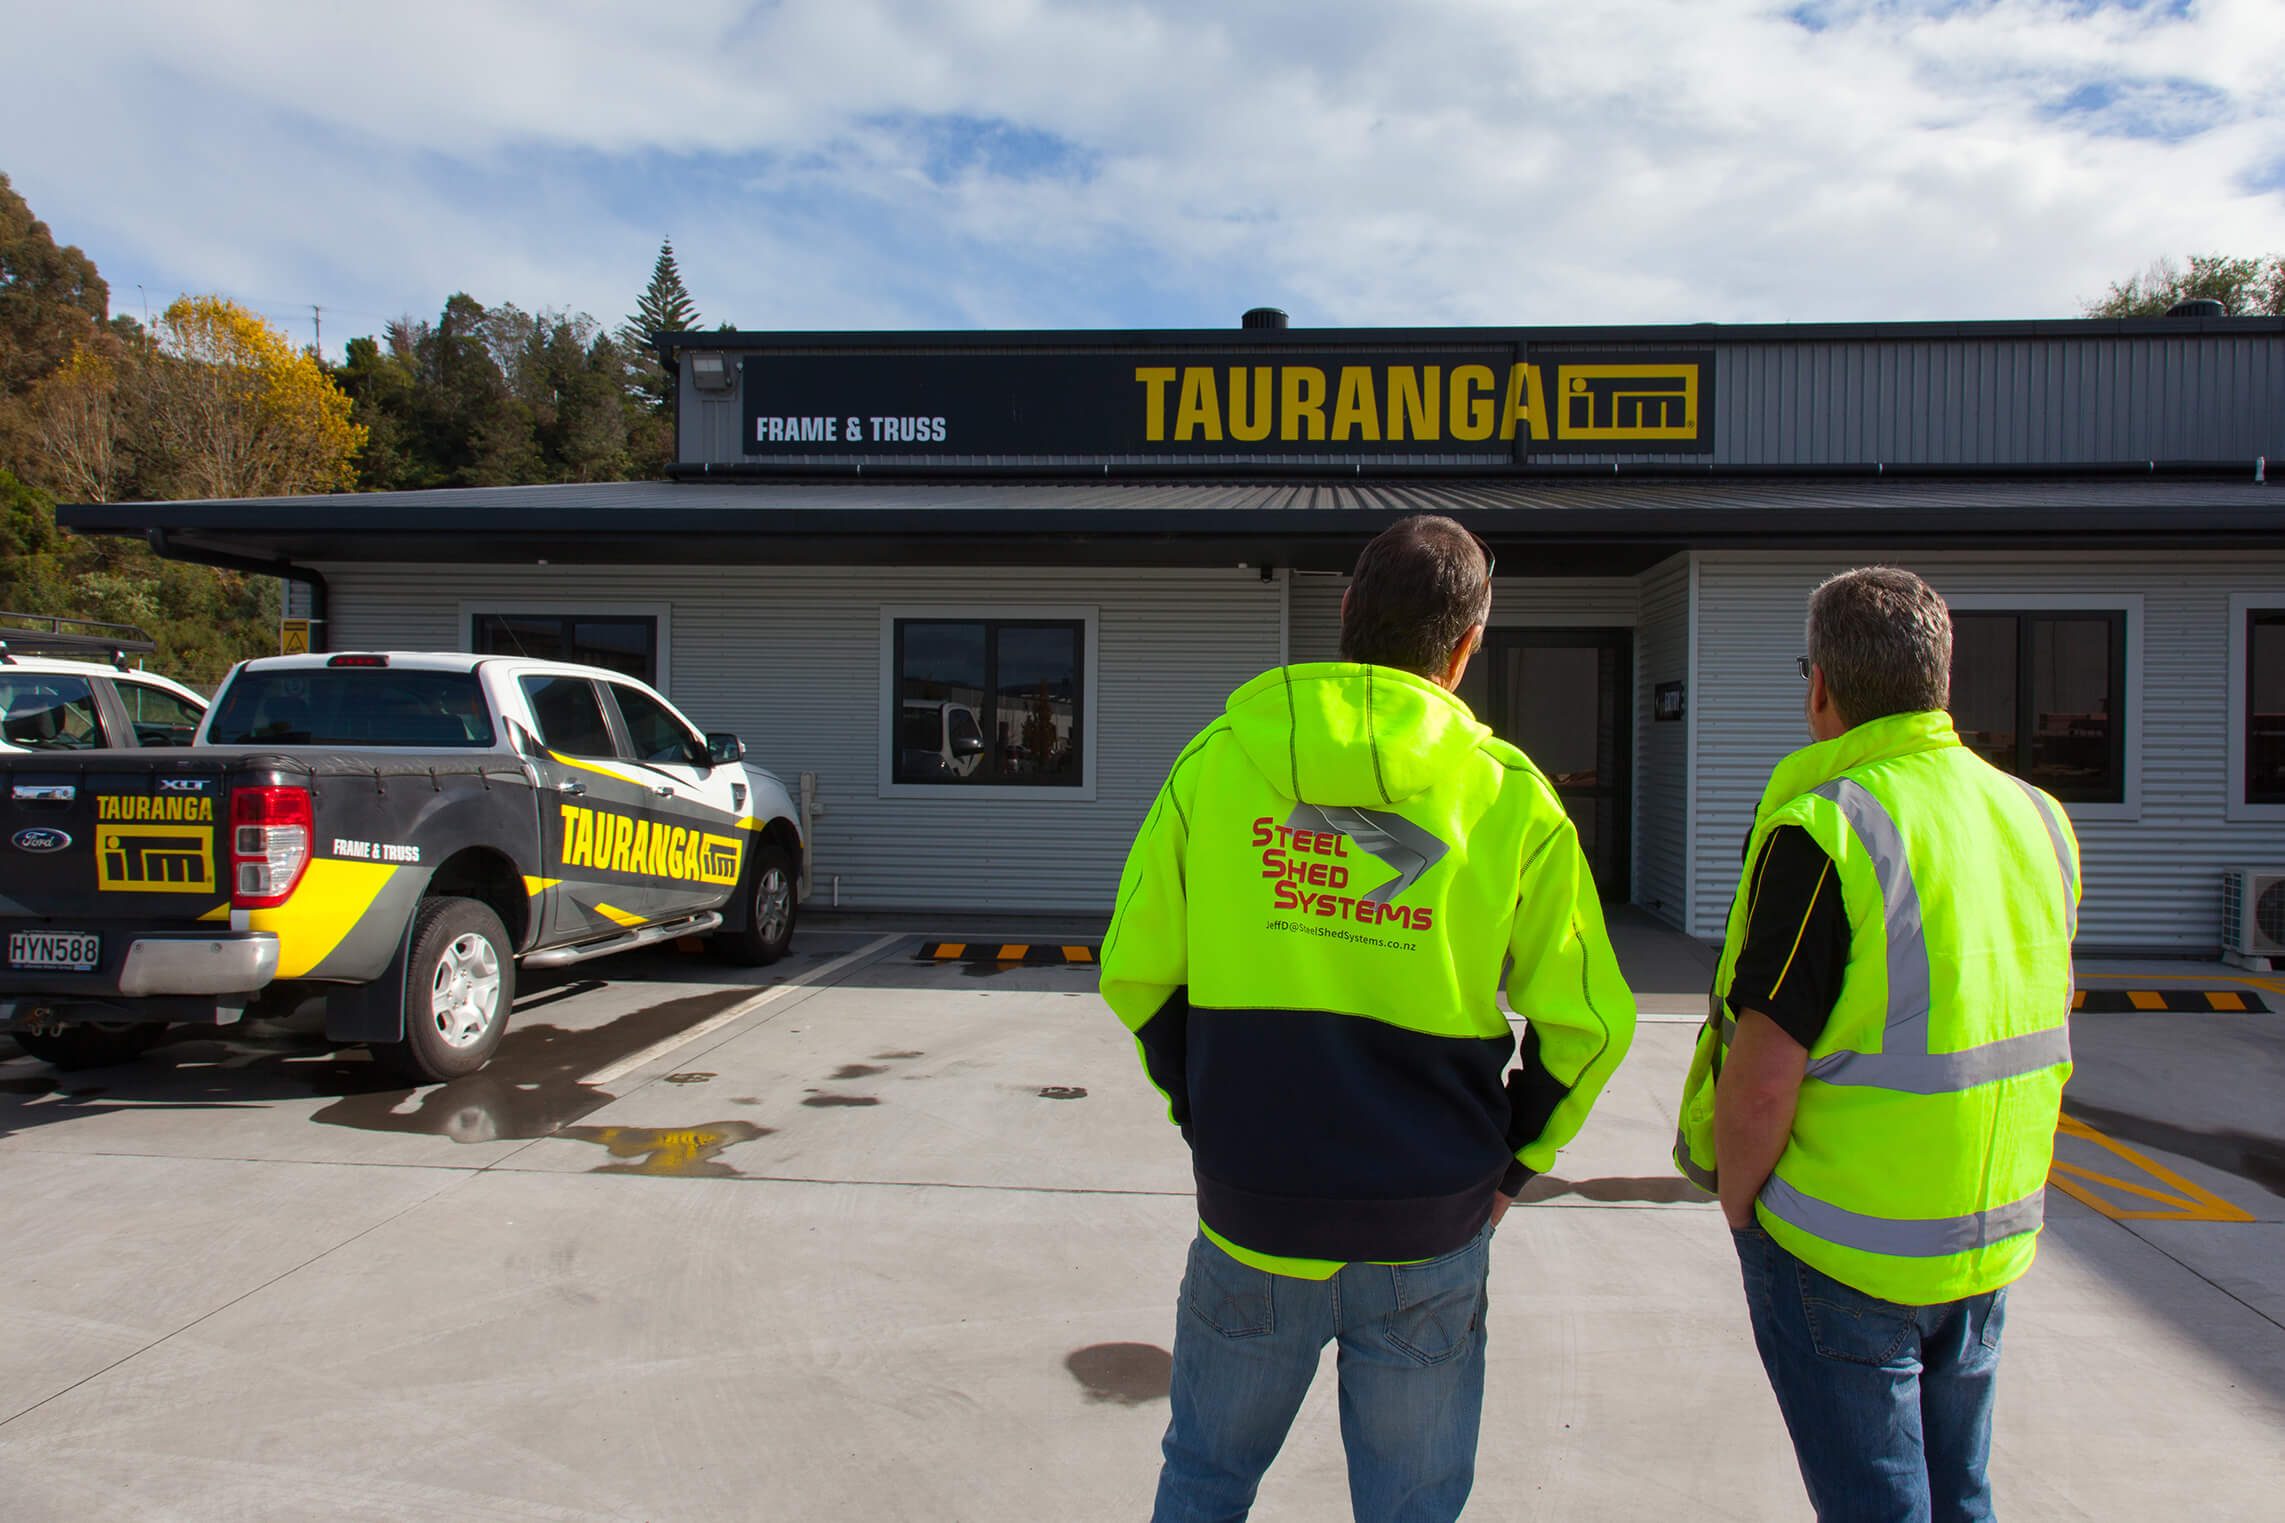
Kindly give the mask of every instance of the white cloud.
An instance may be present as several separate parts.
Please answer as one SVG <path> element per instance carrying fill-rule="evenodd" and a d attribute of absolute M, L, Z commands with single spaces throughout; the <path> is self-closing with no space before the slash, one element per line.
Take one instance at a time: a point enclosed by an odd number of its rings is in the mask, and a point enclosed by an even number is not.
<path fill-rule="evenodd" d="M 486 299 L 624 312 L 667 230 L 706 312 L 755 326 L 1231 324 L 1240 304 L 1277 300 L 1311 323 L 1788 320 L 2061 315 L 2158 254 L 2285 249 L 2285 122 L 2273 83 L 2285 69 L 2285 7 L 2268 0 L 2205 0 L 2188 8 L 2035 0 L 1970 5 L 1839 0 L 1804 8 L 1734 0 L 1325 2 L 1307 9 L 1230 1 L 1114 6 L 1021 0 L 784 0 L 779 5 L 423 2 L 351 9 L 249 0 L 64 7 L 0 0 L 0 20 L 38 79 L 0 103 L 8 170 L 42 215 L 106 266 L 280 299 L 426 311 L 463 286 Z"/>

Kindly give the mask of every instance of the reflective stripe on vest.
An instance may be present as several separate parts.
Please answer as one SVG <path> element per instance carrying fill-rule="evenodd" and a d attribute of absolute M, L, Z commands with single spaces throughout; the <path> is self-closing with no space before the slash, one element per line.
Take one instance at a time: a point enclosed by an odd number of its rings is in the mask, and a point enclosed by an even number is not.
<path fill-rule="evenodd" d="M 1759 1204 L 1776 1217 L 1827 1242 L 1862 1251 L 1894 1257 L 1931 1258 L 1966 1252 L 2038 1229 L 2043 1221 L 2045 1188 L 2021 1199 L 1969 1215 L 1943 1218 L 1895 1219 L 1864 1215 L 1809 1196 L 1773 1175 L 1758 1195 Z"/>
<path fill-rule="evenodd" d="M 1864 1087 L 1927 1095 L 1957 1092 L 2039 1071 L 2071 1060 L 2067 1023 L 1952 1052 L 1930 1053 L 1931 976 L 1921 908 L 1897 825 L 1876 798 L 1853 779 L 1841 778 L 1812 791 L 1834 803 L 1870 856 L 1882 896 L 1887 942 L 1888 1007 L 1882 1053 L 1839 1050 L 1808 1063 L 1807 1076 L 1835 1086 Z M 2059 828 L 2036 793 L 2031 792 L 2059 858 L 2069 922 L 2075 935 L 2076 916 L 2068 852 Z M 1725 1046 L 1734 1039 L 1735 1021 L 1725 1010 L 1722 1029 Z M 2071 1000 L 2067 991 L 2058 1010 L 2066 1017 Z"/>
<path fill-rule="evenodd" d="M 2075 942 L 2078 920 L 2077 892 L 2070 855 L 2061 827 L 2045 797 L 2032 785 L 2019 779 L 2014 779 L 2030 799 L 2038 811 L 2045 826 L 2057 858 L 2063 884 L 2068 934 Z"/>

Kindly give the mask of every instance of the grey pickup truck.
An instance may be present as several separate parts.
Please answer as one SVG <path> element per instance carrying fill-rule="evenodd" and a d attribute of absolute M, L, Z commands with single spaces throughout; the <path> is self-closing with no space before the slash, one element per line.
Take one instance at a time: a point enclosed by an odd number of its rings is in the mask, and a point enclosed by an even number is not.
<path fill-rule="evenodd" d="M 66 1067 L 124 1061 L 172 1021 L 221 1025 L 323 994 L 329 1039 L 363 1043 L 414 1081 L 450 1079 L 483 1066 L 507 1027 L 518 969 L 566 965 L 676 937 L 703 936 L 730 960 L 757 965 L 781 957 L 792 938 L 803 841 L 786 790 L 774 776 L 746 766 L 737 736 L 702 734 L 653 689 L 622 673 L 545 661 L 458 654 L 355 653 L 252 660 L 233 670 L 188 749 L 0 755 L 0 1023 L 29 1054 Z"/>

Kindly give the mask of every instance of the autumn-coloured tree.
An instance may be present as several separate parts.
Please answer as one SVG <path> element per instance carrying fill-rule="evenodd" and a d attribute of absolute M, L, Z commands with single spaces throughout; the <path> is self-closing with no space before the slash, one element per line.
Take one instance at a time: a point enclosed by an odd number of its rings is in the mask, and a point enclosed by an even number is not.
<path fill-rule="evenodd" d="M 274 496 L 348 489 L 354 482 L 353 462 L 367 431 L 350 419 L 350 401 L 310 353 L 295 350 L 284 336 L 262 318 L 219 296 L 182 297 L 168 307 L 156 326 L 157 353 L 143 388 L 141 438 L 147 453 L 146 474 L 163 477 L 169 497 L 210 498 Z"/>
<path fill-rule="evenodd" d="M 111 500 L 127 466 L 126 415 L 120 404 L 122 372 L 131 367 L 131 355 L 117 340 L 107 336 L 77 345 L 61 365 L 31 388 L 23 403 L 33 455 L 42 481 L 67 500 L 102 502 Z"/>

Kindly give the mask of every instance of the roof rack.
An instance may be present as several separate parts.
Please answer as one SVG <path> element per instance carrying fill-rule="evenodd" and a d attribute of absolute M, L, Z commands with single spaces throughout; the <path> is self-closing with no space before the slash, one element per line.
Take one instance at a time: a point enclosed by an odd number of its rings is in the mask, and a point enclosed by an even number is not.
<path fill-rule="evenodd" d="M 141 628 L 130 624 L 0 610 L 0 664 L 11 664 L 19 653 L 104 659 L 122 670 L 128 669 L 127 654 L 147 654 L 156 651 L 156 642 Z"/>

